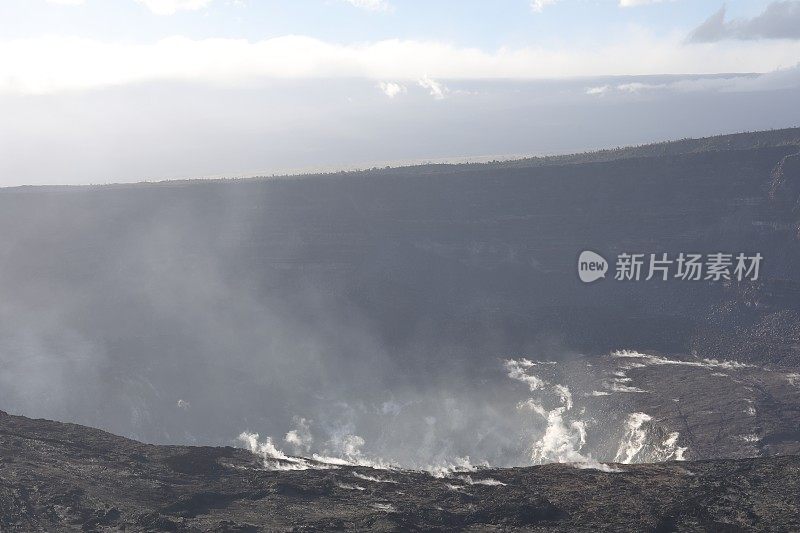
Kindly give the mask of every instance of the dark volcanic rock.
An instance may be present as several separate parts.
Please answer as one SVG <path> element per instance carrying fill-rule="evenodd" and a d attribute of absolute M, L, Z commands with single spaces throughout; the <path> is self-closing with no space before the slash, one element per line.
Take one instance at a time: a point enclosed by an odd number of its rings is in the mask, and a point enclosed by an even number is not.
<path fill-rule="evenodd" d="M 530 386 L 510 380 L 501 367 L 504 357 L 534 358 L 530 372 L 571 389 L 577 412 L 586 413 L 587 441 L 594 458 L 628 460 L 621 445 L 628 417 L 639 415 L 649 440 L 639 448 L 645 461 L 684 456 L 695 461 L 631 466 L 608 472 L 557 465 L 511 469 L 483 469 L 437 478 L 422 472 L 351 467 L 271 472 L 251 453 L 233 448 L 148 445 L 78 425 L 0 415 L 0 531 L 199 531 L 442 530 L 799 531 L 800 454 L 800 128 L 678 142 L 594 153 L 481 165 L 436 165 L 279 179 L 182 182 L 99 187 L 16 188 L 0 190 L 0 386 L 0 405 L 12 411 L 86 423 L 151 442 L 222 444 L 245 429 L 279 437 L 295 416 L 334 425 L 348 402 L 366 414 L 366 441 L 394 454 L 417 449 L 430 453 L 420 429 L 466 412 L 483 413 L 480 431 L 463 420 L 435 444 L 462 457 L 461 444 L 499 435 L 498 464 L 529 464 L 529 445 L 544 427 L 497 423 L 529 396 Z M 575 272 L 577 253 L 590 248 L 611 258 L 620 253 L 760 252 L 765 261 L 756 282 L 661 281 L 580 283 Z M 415 425 L 391 425 L 403 412 Z"/>
<path fill-rule="evenodd" d="M 0 419 L 0 528 L 4 531 L 216 531 L 220 532 L 369 530 L 374 531 L 579 531 L 602 530 L 637 531 L 790 531 L 800 529 L 800 458 L 793 456 L 632 466 L 618 465 L 619 472 L 584 471 L 565 464 L 513 469 L 484 469 L 437 478 L 422 472 L 346 467 L 322 470 L 266 471 L 257 457 L 243 450 L 145 445 L 90 428 L 1 414 Z"/>

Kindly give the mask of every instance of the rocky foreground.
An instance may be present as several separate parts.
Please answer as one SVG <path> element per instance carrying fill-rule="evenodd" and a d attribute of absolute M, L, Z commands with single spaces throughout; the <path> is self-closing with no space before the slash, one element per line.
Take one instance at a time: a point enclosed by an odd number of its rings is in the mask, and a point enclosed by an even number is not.
<path fill-rule="evenodd" d="M 577 531 L 607 529 L 626 531 L 800 531 L 800 457 L 791 456 L 614 467 L 616 473 L 561 465 L 508 469 L 482 469 L 438 478 L 426 473 L 353 467 L 284 471 L 265 470 L 262 459 L 242 449 L 147 445 L 82 426 L 14 416 L 0 412 L 0 531 L 310 531 L 343 530 L 397 531 L 416 530 L 514 531 Z"/>

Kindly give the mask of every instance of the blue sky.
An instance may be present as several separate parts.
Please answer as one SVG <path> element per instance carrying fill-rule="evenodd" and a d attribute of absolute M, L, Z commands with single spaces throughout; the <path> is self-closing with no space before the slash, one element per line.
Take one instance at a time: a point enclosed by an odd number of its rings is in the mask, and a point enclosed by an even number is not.
<path fill-rule="evenodd" d="M 424 40 L 442 40 L 464 46 L 475 46 L 489 50 L 502 46 L 561 45 L 577 42 L 607 43 L 612 36 L 633 26 L 644 27 L 658 37 L 674 32 L 689 32 L 724 5 L 720 0 L 683 0 L 665 1 L 621 8 L 618 0 L 559 0 L 536 11 L 528 0 L 386 0 L 387 9 L 370 9 L 356 6 L 344 0 L 213 0 L 196 9 L 180 9 L 170 15 L 158 15 L 136 0 L 95 0 L 54 2 L 47 0 L 4 0 L 0 6 L 0 19 L 8 22 L 0 26 L 0 40 L 54 34 L 69 34 L 115 41 L 146 42 L 173 35 L 181 35 L 196 39 L 216 37 L 256 40 L 288 34 L 306 35 L 333 42 L 346 43 L 394 38 Z M 731 17 L 752 17 L 763 11 L 769 0 L 729 0 L 725 3 Z"/>

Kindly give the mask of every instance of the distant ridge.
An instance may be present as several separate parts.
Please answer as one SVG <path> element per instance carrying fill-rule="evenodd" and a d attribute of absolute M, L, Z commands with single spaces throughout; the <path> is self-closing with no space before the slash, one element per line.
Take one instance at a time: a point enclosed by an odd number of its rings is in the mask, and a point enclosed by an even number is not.
<path fill-rule="evenodd" d="M 494 167 L 500 169 L 518 169 L 577 164 L 607 162 L 628 159 L 671 156 L 720 151 L 743 150 L 787 146 L 800 146 L 800 127 L 728 134 L 698 138 L 689 138 L 567 154 L 516 158 L 477 162 L 436 162 L 345 170 L 338 170 L 267 175 L 258 175 L 247 177 L 204 177 L 121 183 L 78 185 L 27 185 L 11 187 L 0 187 L 0 192 L 36 189 L 61 190 L 79 190 L 83 188 L 111 187 L 126 188 L 148 185 L 171 186 L 183 186 L 194 183 L 215 183 L 233 181 L 311 178 L 315 177 L 370 174 L 391 175 L 412 175 L 417 176 L 458 170 L 479 169 Z"/>
<path fill-rule="evenodd" d="M 524 167 L 544 165 L 611 161 L 621 159 L 678 155 L 726 150 L 742 150 L 795 145 L 800 146 L 800 127 L 793 128 L 737 133 L 698 138 L 690 138 L 587 152 L 583 153 L 527 158 L 499 163 L 505 167 Z"/>

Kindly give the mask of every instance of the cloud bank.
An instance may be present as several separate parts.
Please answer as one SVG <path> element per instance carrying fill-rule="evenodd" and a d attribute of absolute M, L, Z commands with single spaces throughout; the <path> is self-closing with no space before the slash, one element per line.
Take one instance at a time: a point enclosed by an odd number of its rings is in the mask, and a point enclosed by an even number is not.
<path fill-rule="evenodd" d="M 262 79 L 313 79 L 353 77 L 378 80 L 463 79 L 537 79 L 616 75 L 685 74 L 705 74 L 725 72 L 766 72 L 795 65 L 800 57 L 800 42 L 770 41 L 738 41 L 719 43 L 686 44 L 682 36 L 660 41 L 647 35 L 634 35 L 623 42 L 592 50 L 558 50 L 532 47 L 499 49 L 491 52 L 439 42 L 392 39 L 363 44 L 336 44 L 305 36 L 290 35 L 252 42 L 244 39 L 191 39 L 184 37 L 171 37 L 147 44 L 122 44 L 75 37 L 49 37 L 20 39 L 0 42 L 0 92 L 37 94 L 135 84 L 156 81 L 185 81 L 227 85 L 243 85 Z M 429 86 L 433 95 L 439 94 L 434 86 Z"/>

